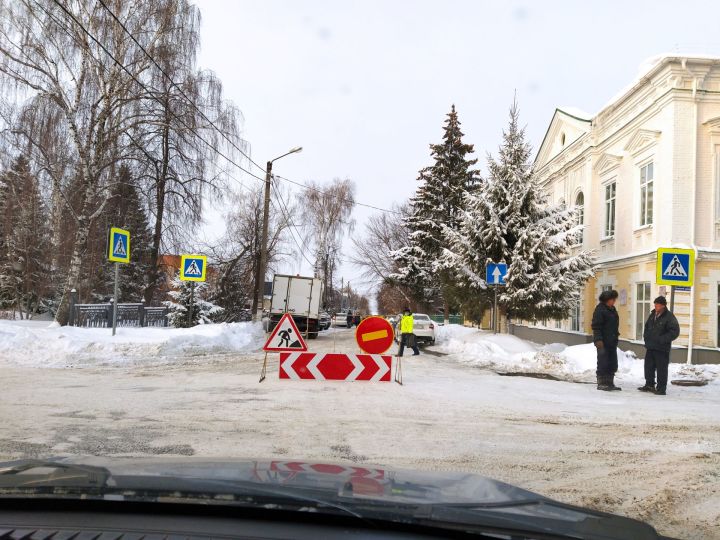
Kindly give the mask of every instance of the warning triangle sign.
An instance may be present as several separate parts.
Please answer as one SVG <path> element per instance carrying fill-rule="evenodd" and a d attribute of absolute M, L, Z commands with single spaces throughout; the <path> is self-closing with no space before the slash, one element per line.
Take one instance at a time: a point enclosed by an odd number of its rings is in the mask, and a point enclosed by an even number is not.
<path fill-rule="evenodd" d="M 116 243 L 113 251 L 113 255 L 117 257 L 126 257 L 127 254 L 124 241 L 124 237 L 118 234 Z"/>
<path fill-rule="evenodd" d="M 687 272 L 680 261 L 676 254 L 664 270 L 663 275 L 664 276 L 687 277 Z"/>
<path fill-rule="evenodd" d="M 196 259 L 191 259 L 189 264 L 186 268 L 184 273 L 188 276 L 196 276 L 198 277 L 202 275 L 202 272 L 198 266 Z"/>
<path fill-rule="evenodd" d="M 263 347 L 264 351 L 307 351 L 307 346 L 290 313 L 285 313 L 276 326 Z"/>

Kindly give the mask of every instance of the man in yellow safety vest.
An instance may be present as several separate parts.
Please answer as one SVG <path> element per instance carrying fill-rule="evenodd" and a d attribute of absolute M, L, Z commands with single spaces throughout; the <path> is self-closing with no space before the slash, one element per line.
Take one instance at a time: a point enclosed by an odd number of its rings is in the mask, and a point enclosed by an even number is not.
<path fill-rule="evenodd" d="M 400 330 L 401 332 L 398 356 L 402 357 L 406 345 L 413 349 L 413 356 L 420 354 L 413 330 L 414 324 L 414 319 L 410 309 L 406 307 L 400 321 Z"/>

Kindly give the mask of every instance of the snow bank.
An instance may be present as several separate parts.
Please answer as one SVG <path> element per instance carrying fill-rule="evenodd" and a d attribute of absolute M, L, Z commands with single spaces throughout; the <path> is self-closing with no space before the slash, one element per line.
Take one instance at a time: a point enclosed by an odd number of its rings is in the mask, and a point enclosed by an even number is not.
<path fill-rule="evenodd" d="M 595 381 L 596 359 L 596 352 L 594 344 L 585 344 L 572 346 L 556 343 L 541 346 L 507 334 L 496 334 L 457 325 L 448 325 L 438 327 L 437 341 L 438 345 L 437 349 L 448 354 L 450 358 L 460 362 L 472 364 L 501 373 L 530 373 L 575 382 L 591 382 Z M 700 365 L 670 364 L 670 379 L 689 379 L 706 381 L 713 384 L 720 384 L 720 365 Z M 616 376 L 619 381 L 639 385 L 644 383 L 643 360 L 637 358 L 633 352 L 618 350 L 618 371 Z"/>
<path fill-rule="evenodd" d="M 202 325 L 186 329 L 164 328 L 118 328 L 116 336 L 112 337 L 110 329 L 100 328 L 95 329 L 19 323 L 11 321 L 0 321 L 0 361 L 29 366 L 58 367 L 72 367 L 92 365 L 119 365 L 169 363 L 180 357 L 190 357 L 258 350 L 264 342 L 264 333 L 260 323 L 230 323 Z"/>

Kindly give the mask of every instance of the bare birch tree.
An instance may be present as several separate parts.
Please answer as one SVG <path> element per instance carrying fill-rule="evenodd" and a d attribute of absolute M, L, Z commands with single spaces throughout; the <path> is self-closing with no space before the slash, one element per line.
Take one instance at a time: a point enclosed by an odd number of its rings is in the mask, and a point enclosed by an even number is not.
<path fill-rule="evenodd" d="M 303 192 L 301 202 L 305 234 L 304 239 L 305 246 L 314 256 L 314 263 L 315 275 L 324 280 L 324 292 L 323 304 L 327 303 L 327 299 L 332 296 L 333 281 L 332 277 L 335 270 L 341 261 L 342 240 L 346 234 L 351 234 L 354 229 L 355 222 L 352 215 L 355 204 L 355 184 L 349 179 L 335 179 L 328 185 L 323 185 L 312 182 L 307 183 L 307 188 Z"/>

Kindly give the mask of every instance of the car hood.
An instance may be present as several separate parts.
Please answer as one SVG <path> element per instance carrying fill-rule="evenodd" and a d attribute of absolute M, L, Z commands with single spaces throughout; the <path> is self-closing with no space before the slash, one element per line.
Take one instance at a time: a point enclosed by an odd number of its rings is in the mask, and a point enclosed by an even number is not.
<path fill-rule="evenodd" d="M 621 539 L 646 539 L 659 538 L 652 527 L 634 520 L 560 503 L 523 489 L 471 473 L 417 471 L 380 466 L 284 459 L 280 460 L 211 459 L 151 459 L 86 457 L 45 460 L 22 460 L 0 464 L 0 498 L 23 496 L 66 496 L 80 493 L 85 499 L 114 497 L 120 500 L 140 499 L 166 502 L 170 499 L 181 499 L 185 502 L 197 501 L 201 495 L 205 503 L 228 504 L 267 501 L 270 496 L 278 500 L 287 499 L 306 507 L 315 502 L 321 507 L 339 509 L 362 517 L 379 515 L 377 511 L 403 512 L 403 518 L 416 520 L 420 517 L 435 522 L 512 524 L 536 530 L 583 534 L 574 538 Z"/>
<path fill-rule="evenodd" d="M 15 483 L 34 483 L 62 481 L 66 485 L 70 485 L 73 479 L 87 481 L 72 466 L 84 467 L 80 471 L 95 470 L 95 485 L 110 481 L 115 488 L 132 488 L 139 478 L 159 481 L 173 479 L 198 482 L 207 481 L 237 482 L 243 485 L 274 486 L 325 491 L 332 494 L 342 493 L 372 499 L 397 502 L 462 504 L 466 503 L 499 504 L 522 501 L 538 501 L 547 499 L 534 493 L 478 475 L 468 473 L 428 472 L 377 466 L 292 460 L 270 460 L 166 458 L 157 459 L 133 458 L 74 457 L 52 459 L 47 461 L 27 460 L 0 463 L 0 471 L 19 466 L 24 470 L 13 478 L 0 474 L 0 487 Z M 53 463 L 59 467 L 53 471 Z"/>

